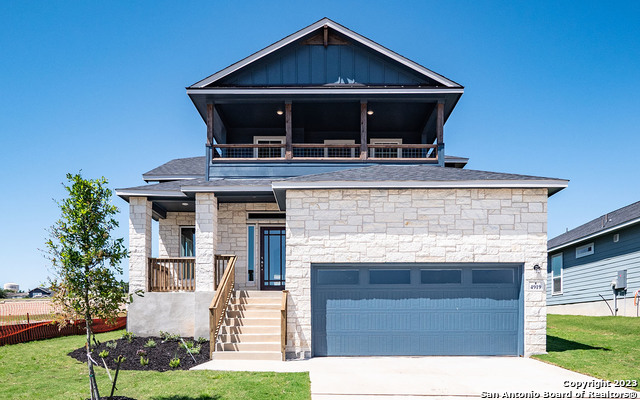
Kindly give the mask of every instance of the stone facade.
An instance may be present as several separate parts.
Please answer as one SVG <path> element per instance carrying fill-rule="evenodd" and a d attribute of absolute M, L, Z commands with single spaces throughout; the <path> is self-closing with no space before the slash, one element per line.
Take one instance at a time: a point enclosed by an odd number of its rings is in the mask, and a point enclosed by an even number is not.
<path fill-rule="evenodd" d="M 259 240 L 259 226 L 272 225 L 284 225 L 284 220 L 268 220 L 258 219 L 247 221 L 247 213 L 254 211 L 278 211 L 278 206 L 274 203 L 223 203 L 219 205 L 218 216 L 218 254 L 233 254 L 237 256 L 235 281 L 237 289 L 257 290 L 259 287 L 259 254 L 257 253 Z M 247 227 L 248 223 L 256 225 L 255 247 L 256 251 L 255 258 L 254 274 L 255 278 L 253 282 L 248 282 L 247 259 Z"/>
<path fill-rule="evenodd" d="M 526 355 L 546 352 L 546 299 L 544 290 L 531 291 L 526 282 L 546 280 L 532 268 L 537 264 L 546 272 L 546 253 L 547 189 L 455 189 L 361 190 L 334 189 L 330 190 L 288 190 L 286 195 L 287 221 L 286 287 L 290 293 L 289 300 L 287 350 L 288 357 L 309 357 L 311 350 L 311 322 L 310 269 L 312 263 L 369 262 L 475 262 L 520 263 L 524 265 L 525 296 L 524 349 Z"/>
<path fill-rule="evenodd" d="M 213 291 L 214 283 L 214 256 L 217 251 L 218 238 L 217 231 L 217 219 L 218 210 L 217 199 L 213 193 L 196 193 L 196 203 L 195 222 L 196 230 L 195 247 L 196 263 L 195 267 L 196 281 L 196 291 Z"/>
<path fill-rule="evenodd" d="M 159 248 L 158 257 L 180 257 L 180 228 L 184 226 L 195 226 L 195 212 L 167 212 L 165 219 L 159 219 Z"/>
<path fill-rule="evenodd" d="M 129 290 L 132 293 L 138 290 L 147 291 L 147 260 L 151 255 L 151 237 L 152 203 L 148 201 L 146 197 L 131 197 L 129 202 Z"/>

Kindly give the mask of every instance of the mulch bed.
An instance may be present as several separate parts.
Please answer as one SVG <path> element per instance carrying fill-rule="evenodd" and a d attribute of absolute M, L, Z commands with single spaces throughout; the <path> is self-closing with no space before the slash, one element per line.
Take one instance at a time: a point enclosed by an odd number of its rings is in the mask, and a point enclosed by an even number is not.
<path fill-rule="evenodd" d="M 109 355 L 104 359 L 109 369 L 114 371 L 117 363 L 113 360 L 120 355 L 124 356 L 126 359 L 120 366 L 120 370 L 132 370 L 155 371 L 162 372 L 175 369 L 186 370 L 204 362 L 209 361 L 209 342 L 207 341 L 201 344 L 201 349 L 199 354 L 192 354 L 196 361 L 194 361 L 184 348 L 181 341 L 168 341 L 163 343 L 161 338 L 157 337 L 135 337 L 130 344 L 126 339 L 118 339 L 114 341 L 118 344 L 115 349 L 108 348 L 105 342 L 101 343 L 92 353 L 92 358 L 98 363 L 100 367 L 104 368 L 102 361 L 98 354 L 104 350 L 108 351 Z M 81 362 L 86 363 L 87 359 L 85 347 L 71 351 L 68 355 Z M 140 350 L 144 350 L 147 354 L 143 357 L 149 360 L 148 365 L 142 366 L 140 362 L 141 356 L 136 353 Z M 176 368 L 171 368 L 168 363 L 175 357 L 180 358 L 180 365 Z M 150 338 L 156 342 L 156 346 L 151 348 L 143 346 Z M 193 338 L 183 338 L 185 342 L 193 341 Z"/>

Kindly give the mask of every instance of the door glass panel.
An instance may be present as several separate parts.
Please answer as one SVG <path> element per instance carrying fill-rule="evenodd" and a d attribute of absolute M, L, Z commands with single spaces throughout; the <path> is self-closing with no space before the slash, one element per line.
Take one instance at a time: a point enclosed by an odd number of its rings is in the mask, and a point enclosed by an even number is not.
<path fill-rule="evenodd" d="M 393 270 L 373 269 L 369 271 L 370 284 L 410 284 L 410 270 Z"/>
<path fill-rule="evenodd" d="M 462 270 L 421 270 L 421 284 L 460 284 L 461 282 Z"/>
<path fill-rule="evenodd" d="M 195 251 L 195 227 L 181 227 L 180 244 L 180 257 L 194 257 Z"/>
<path fill-rule="evenodd" d="M 251 225 L 247 227 L 247 253 L 248 259 L 247 257 L 248 271 L 248 281 L 254 281 L 255 261 L 255 226 Z"/>
<path fill-rule="evenodd" d="M 318 285 L 342 285 L 359 284 L 359 270 L 324 270 L 320 269 L 322 270 L 318 270 Z"/>
<path fill-rule="evenodd" d="M 261 252 L 262 258 L 262 287 L 271 287 L 273 288 L 284 287 L 285 279 L 285 256 L 286 252 L 285 241 L 285 228 L 262 228 L 262 248 Z"/>
<path fill-rule="evenodd" d="M 472 270 L 472 282 L 475 284 L 509 284 L 514 282 L 514 275 L 512 269 L 479 269 L 475 270 Z"/>

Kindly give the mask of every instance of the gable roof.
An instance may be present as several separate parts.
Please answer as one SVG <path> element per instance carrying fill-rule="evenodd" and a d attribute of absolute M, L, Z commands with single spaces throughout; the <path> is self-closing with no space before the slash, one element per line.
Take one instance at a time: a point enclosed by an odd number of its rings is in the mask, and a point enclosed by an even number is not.
<path fill-rule="evenodd" d="M 326 26 L 353 40 L 358 43 L 386 57 L 391 59 L 415 72 L 439 83 L 447 88 L 455 88 L 462 89 L 461 85 L 417 63 L 410 60 L 375 42 L 327 18 L 324 18 L 316 22 L 255 53 L 237 62 L 190 86 L 186 89 L 202 89 L 247 66 L 269 55 Z"/>
<path fill-rule="evenodd" d="M 640 201 L 639 201 L 601 216 L 549 240 L 548 247 L 549 251 L 555 250 L 572 245 L 580 241 L 595 237 L 634 223 L 640 223 Z"/>

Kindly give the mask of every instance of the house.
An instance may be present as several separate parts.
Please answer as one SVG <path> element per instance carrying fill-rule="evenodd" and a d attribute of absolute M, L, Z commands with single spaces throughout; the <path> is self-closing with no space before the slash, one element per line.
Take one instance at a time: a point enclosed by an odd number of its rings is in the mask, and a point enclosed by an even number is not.
<path fill-rule="evenodd" d="M 186 91 L 206 125 L 205 157 L 177 158 L 142 175 L 147 184 L 116 191 L 130 206 L 130 290 L 146 290 L 145 298 L 136 298 L 129 308 L 128 329 L 145 336 L 162 330 L 217 339 L 213 358 L 297 358 L 343 355 L 527 355 L 546 352 L 545 278 L 539 270 L 546 267 L 547 198 L 567 186 L 567 180 L 464 169 L 467 159 L 445 155 L 444 127 L 464 91 L 462 86 L 330 20 L 325 18 L 188 87 Z M 151 220 L 159 221 L 159 258 L 151 257 Z"/>
<path fill-rule="evenodd" d="M 53 293 L 50 289 L 42 287 L 38 287 L 28 291 L 28 297 L 33 298 L 46 297 L 50 297 L 54 294 Z"/>
<path fill-rule="evenodd" d="M 594 316 L 616 314 L 614 303 L 617 303 L 617 315 L 638 316 L 638 301 L 634 301 L 634 293 L 640 289 L 640 202 L 636 202 L 592 220 L 574 229 L 568 231 L 548 241 L 548 267 L 547 304 L 549 313 L 558 314 L 590 315 Z M 621 274 L 626 276 L 626 286 L 622 280 Z M 614 296 L 614 286 L 618 288 L 617 296 Z M 617 285 L 612 285 L 613 280 L 618 280 Z"/>

